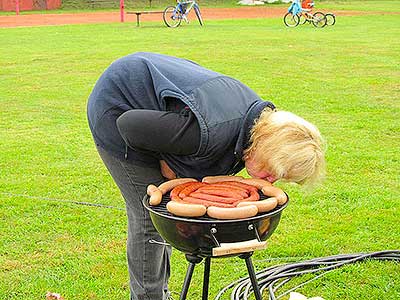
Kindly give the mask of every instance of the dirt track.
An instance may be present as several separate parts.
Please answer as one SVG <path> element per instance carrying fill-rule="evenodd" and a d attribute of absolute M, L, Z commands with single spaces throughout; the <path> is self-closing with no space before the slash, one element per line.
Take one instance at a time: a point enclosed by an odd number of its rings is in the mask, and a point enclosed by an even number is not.
<path fill-rule="evenodd" d="M 93 13 L 59 14 L 40 14 L 0 16 L 0 27 L 42 26 L 55 25 L 77 24 L 98 23 L 105 23 L 120 22 L 120 16 L 119 12 L 95 12 Z M 228 8 L 202 8 L 203 20 L 220 19 L 230 19 L 263 18 L 267 18 L 282 17 L 286 12 L 288 8 L 278 8 L 255 6 L 248 7 Z M 142 14 L 140 20 L 143 21 L 162 21 L 162 17 L 161 14 Z M 338 11 L 333 12 L 338 16 L 369 14 L 374 14 L 374 12 L 339 11 Z M 136 15 L 131 15 L 125 14 L 125 21 L 134 23 L 136 20 Z"/>

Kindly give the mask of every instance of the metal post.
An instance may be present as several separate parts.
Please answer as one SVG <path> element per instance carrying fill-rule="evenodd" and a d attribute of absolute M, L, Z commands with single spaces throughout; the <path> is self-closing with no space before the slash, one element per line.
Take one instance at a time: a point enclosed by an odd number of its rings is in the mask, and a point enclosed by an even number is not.
<path fill-rule="evenodd" d="M 19 15 L 20 11 L 20 4 L 19 0 L 16 0 L 15 5 L 15 9 L 16 15 Z"/>
<path fill-rule="evenodd" d="M 124 0 L 120 0 L 120 21 L 123 22 L 124 22 Z"/>

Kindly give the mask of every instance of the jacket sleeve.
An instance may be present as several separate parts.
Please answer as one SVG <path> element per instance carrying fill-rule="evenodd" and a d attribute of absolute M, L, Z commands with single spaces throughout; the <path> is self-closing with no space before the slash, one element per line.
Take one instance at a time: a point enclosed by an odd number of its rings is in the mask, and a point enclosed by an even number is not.
<path fill-rule="evenodd" d="M 121 136 L 129 147 L 133 149 L 151 151 L 159 153 L 166 153 L 180 155 L 189 155 L 194 153 L 198 150 L 200 142 L 200 129 L 194 114 L 189 110 L 178 113 L 173 112 L 138 109 L 136 110 L 130 110 L 121 115 L 117 120 L 117 127 Z"/>

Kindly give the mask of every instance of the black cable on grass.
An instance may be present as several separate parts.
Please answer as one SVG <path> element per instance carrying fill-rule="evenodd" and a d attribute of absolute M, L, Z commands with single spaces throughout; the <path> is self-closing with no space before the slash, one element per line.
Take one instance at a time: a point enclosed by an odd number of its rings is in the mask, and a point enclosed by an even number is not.
<path fill-rule="evenodd" d="M 107 205 L 96 203 L 81 201 L 62 199 L 54 198 L 39 196 L 32 196 L 24 194 L 16 194 L 4 192 L 0 194 L 5 195 L 11 197 L 21 197 L 31 199 L 35 199 L 39 200 L 55 202 L 64 203 L 74 204 L 77 205 L 90 206 L 102 208 L 112 209 L 124 211 L 126 210 L 124 208 Z"/>
<path fill-rule="evenodd" d="M 303 286 L 308 283 L 321 277 L 337 268 L 345 265 L 363 261 L 368 259 L 373 260 L 387 260 L 400 261 L 400 250 L 388 250 L 379 252 L 367 253 L 345 254 L 326 257 L 316 258 L 300 262 L 284 264 L 270 267 L 256 273 L 257 280 L 261 293 L 268 288 L 269 300 L 276 300 Z M 244 277 L 230 284 L 222 289 L 215 298 L 214 300 L 219 300 L 228 290 L 232 289 L 231 296 L 231 300 L 247 300 L 252 291 L 252 286 L 249 277 Z M 306 274 L 316 273 L 319 272 L 324 272 L 288 290 L 283 292 L 278 297 L 274 294 L 280 289 L 293 278 L 299 276 Z"/>

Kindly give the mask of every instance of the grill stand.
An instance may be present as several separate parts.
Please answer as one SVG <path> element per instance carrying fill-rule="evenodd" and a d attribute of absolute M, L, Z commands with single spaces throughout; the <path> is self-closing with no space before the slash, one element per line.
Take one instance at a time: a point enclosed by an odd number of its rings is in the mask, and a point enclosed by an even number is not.
<path fill-rule="evenodd" d="M 239 254 L 239 258 L 246 260 L 245 261 L 251 283 L 252 283 L 253 290 L 256 300 L 262 300 L 261 292 L 258 285 L 254 267 L 252 263 L 251 257 L 254 252 L 247 252 Z M 185 300 L 188 292 L 194 269 L 196 264 L 200 263 L 202 260 L 202 258 L 194 255 L 186 254 L 186 258 L 189 264 L 184 281 L 182 289 L 180 296 L 180 300 Z M 208 300 L 209 280 L 210 273 L 211 257 L 206 257 L 205 260 L 204 274 L 203 281 L 202 300 Z"/>

